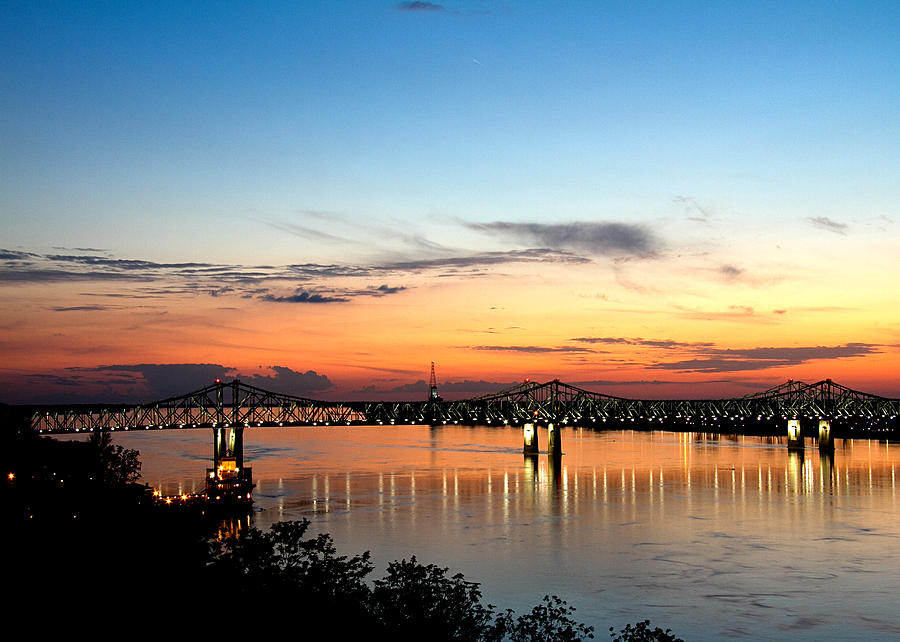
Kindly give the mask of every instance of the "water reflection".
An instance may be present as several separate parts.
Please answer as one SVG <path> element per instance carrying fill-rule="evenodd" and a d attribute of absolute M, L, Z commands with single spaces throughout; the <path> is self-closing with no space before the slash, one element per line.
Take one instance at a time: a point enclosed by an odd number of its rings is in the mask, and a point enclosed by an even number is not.
<path fill-rule="evenodd" d="M 370 550 L 379 571 L 390 561 L 415 554 L 421 561 L 438 563 L 481 583 L 488 601 L 520 610 L 537 603 L 546 592 L 565 596 L 597 628 L 650 618 L 688 639 L 714 637 L 844 639 L 900 634 L 900 619 L 894 608 L 900 577 L 900 528 L 897 524 L 895 470 L 900 451 L 893 443 L 836 440 L 834 452 L 821 453 L 812 439 L 803 450 L 788 451 L 785 439 L 660 432 L 596 432 L 565 427 L 562 432 L 564 456 L 523 455 L 520 428 L 449 427 L 253 429 L 245 435 L 247 455 L 257 477 L 255 525 L 265 528 L 277 520 L 310 518 L 315 530 L 332 533 L 342 554 Z M 174 449 L 164 433 L 155 433 L 157 441 L 142 441 L 140 448 L 147 482 L 189 489 L 194 482 L 183 466 L 172 469 L 154 459 L 155 450 L 169 463 Z M 201 485 L 205 459 L 197 469 Z"/>

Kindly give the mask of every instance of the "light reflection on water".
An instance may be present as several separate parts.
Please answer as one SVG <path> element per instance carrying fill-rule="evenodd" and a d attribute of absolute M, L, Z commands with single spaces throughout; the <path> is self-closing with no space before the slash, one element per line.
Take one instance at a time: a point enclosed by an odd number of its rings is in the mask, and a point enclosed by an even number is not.
<path fill-rule="evenodd" d="M 415 554 L 420 561 L 449 567 L 480 583 L 488 601 L 520 612 L 537 603 L 544 594 L 558 594 L 578 608 L 578 619 L 595 625 L 600 640 L 607 628 L 647 618 L 689 640 L 731 637 L 759 638 L 858 639 L 900 634 L 900 613 L 894 612 L 900 583 L 900 528 L 897 523 L 895 469 L 900 461 L 898 446 L 872 441 L 837 441 L 834 455 L 821 455 L 810 440 L 804 453 L 788 452 L 784 439 L 627 431 L 598 432 L 569 428 L 562 430 L 564 455 L 559 463 L 545 455 L 523 457 L 521 430 L 508 427 L 386 427 L 250 428 L 245 435 L 245 454 L 256 479 L 254 524 L 262 529 L 279 520 L 309 518 L 317 531 L 331 533 L 341 554 L 371 550 L 378 577 L 390 561 Z M 145 480 L 167 493 L 200 491 L 211 451 L 211 435 L 198 430 L 115 435 L 116 443 L 141 450 Z"/>

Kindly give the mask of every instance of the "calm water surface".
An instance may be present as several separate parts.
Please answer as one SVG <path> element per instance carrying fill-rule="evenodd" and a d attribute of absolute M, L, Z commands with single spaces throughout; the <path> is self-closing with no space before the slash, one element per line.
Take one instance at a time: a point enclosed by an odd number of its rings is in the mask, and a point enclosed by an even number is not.
<path fill-rule="evenodd" d="M 900 533 L 896 471 L 900 463 L 900 447 L 875 441 L 837 441 L 834 457 L 823 457 L 810 441 L 804 454 L 788 453 L 784 440 L 658 432 L 563 430 L 564 455 L 559 466 L 544 454 L 532 459 L 522 456 L 522 431 L 511 427 L 371 427 L 253 428 L 245 433 L 245 455 L 256 477 L 254 524 L 263 529 L 277 521 L 309 518 L 316 531 L 331 533 L 342 555 L 371 550 L 378 578 L 390 561 L 414 555 L 421 561 L 446 566 L 481 584 L 487 601 L 522 613 L 548 594 L 557 594 L 578 608 L 577 619 L 596 626 L 598 639 L 606 639 L 606 628 L 646 619 L 687 639 L 867 639 L 900 635 Z M 200 490 L 211 453 L 211 433 L 195 431 L 115 434 L 116 443 L 141 450 L 144 480 L 170 494 Z"/>

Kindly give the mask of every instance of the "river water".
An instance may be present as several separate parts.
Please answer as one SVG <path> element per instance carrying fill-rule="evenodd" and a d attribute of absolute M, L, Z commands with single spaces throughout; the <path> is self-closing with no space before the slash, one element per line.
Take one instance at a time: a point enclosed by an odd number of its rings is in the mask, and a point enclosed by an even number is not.
<path fill-rule="evenodd" d="M 280 520 L 311 519 L 314 531 L 331 533 L 342 555 L 371 550 L 378 578 L 390 561 L 415 555 L 421 563 L 437 563 L 480 583 L 487 602 L 522 613 L 549 594 L 559 595 L 577 608 L 576 619 L 595 626 L 597 640 L 607 638 L 606 628 L 646 619 L 687 639 L 867 639 L 900 635 L 900 527 L 896 473 L 900 471 L 900 446 L 876 441 L 838 439 L 833 456 L 821 456 L 811 440 L 803 453 L 788 452 L 784 439 L 667 432 L 597 431 L 565 427 L 562 432 L 564 454 L 559 464 L 546 455 L 523 457 L 521 429 L 489 427 L 404 427 L 251 428 L 245 432 L 245 457 L 256 482 L 253 524 L 263 529 Z M 199 491 L 212 454 L 211 434 L 204 430 L 116 433 L 115 443 L 140 450 L 145 481 L 169 494 Z M 546 431 L 540 430 L 541 445 L 546 447 Z"/>

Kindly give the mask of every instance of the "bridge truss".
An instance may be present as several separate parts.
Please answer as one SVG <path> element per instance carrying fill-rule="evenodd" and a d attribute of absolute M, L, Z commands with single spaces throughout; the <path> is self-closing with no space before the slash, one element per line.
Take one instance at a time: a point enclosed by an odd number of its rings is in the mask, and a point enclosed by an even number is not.
<path fill-rule="evenodd" d="M 125 406 L 101 405 L 35 407 L 30 414 L 29 428 L 42 433 L 66 433 L 144 429 L 319 425 L 463 424 L 516 425 L 528 422 L 589 426 L 610 422 L 642 425 L 663 422 L 702 425 L 725 422 L 766 421 L 825 418 L 849 424 L 892 422 L 900 415 L 900 401 L 854 390 L 828 380 L 807 384 L 793 380 L 764 392 L 736 398 L 705 400 L 635 400 L 592 392 L 554 380 L 546 383 L 527 382 L 493 394 L 457 401 L 444 401 L 438 397 L 422 401 L 397 402 L 375 401 L 332 402 L 275 393 L 238 381 L 216 383 L 187 394 L 147 404 Z"/>

